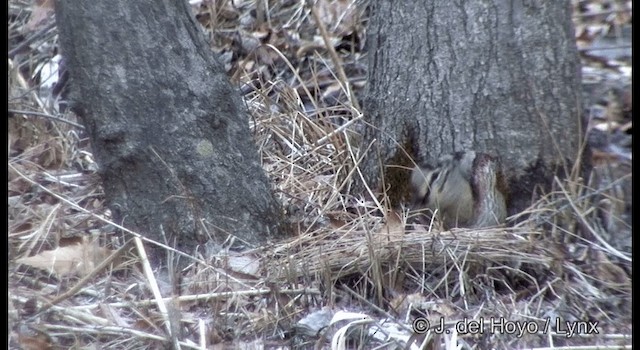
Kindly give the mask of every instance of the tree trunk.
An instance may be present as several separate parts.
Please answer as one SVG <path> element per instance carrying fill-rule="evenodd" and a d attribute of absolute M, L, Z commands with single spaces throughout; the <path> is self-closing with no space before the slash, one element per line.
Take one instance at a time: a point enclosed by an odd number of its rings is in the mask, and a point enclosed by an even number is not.
<path fill-rule="evenodd" d="M 362 162 L 366 180 L 376 188 L 380 171 L 378 164 L 392 165 L 385 170 L 385 183 L 392 185 L 389 194 L 392 204 L 406 200 L 408 171 L 393 166 L 413 167 L 407 155 L 419 163 L 432 163 L 442 155 L 471 150 L 490 153 L 501 158 L 511 193 L 510 213 L 520 210 L 530 204 L 532 192 L 537 185 L 547 188 L 557 170 L 570 170 L 578 156 L 582 131 L 580 123 L 580 80 L 579 59 L 574 38 L 569 1 L 472 1 L 462 2 L 373 0 L 368 42 L 370 46 L 369 78 L 365 101 L 365 114 L 376 128 L 369 128 L 364 137 L 365 147 L 373 143 L 373 150 Z"/>
<path fill-rule="evenodd" d="M 95 158 L 99 165 L 106 198 L 115 220 L 147 237 L 190 253 L 200 244 L 213 240 L 220 242 L 230 234 L 249 245 L 256 245 L 274 236 L 283 234 L 282 211 L 273 194 L 263 169 L 248 126 L 248 111 L 238 91 L 231 86 L 222 66 L 215 58 L 189 8 L 186 1 L 83 1 L 57 0 L 56 17 L 60 33 L 61 47 L 70 71 L 72 108 L 82 119 L 90 137 Z"/>

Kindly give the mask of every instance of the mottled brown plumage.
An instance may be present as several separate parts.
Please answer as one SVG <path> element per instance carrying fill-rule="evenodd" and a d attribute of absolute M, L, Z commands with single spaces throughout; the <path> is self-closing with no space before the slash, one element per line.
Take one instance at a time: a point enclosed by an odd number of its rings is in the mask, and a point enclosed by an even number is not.
<path fill-rule="evenodd" d="M 411 186 L 413 193 L 413 209 L 428 209 L 435 213 L 446 228 L 457 227 L 469 227 L 478 228 L 498 225 L 504 223 L 506 216 L 506 188 L 499 160 L 487 154 L 470 151 L 457 153 L 451 156 L 443 157 L 436 167 L 415 167 L 412 172 L 411 181 Z"/>

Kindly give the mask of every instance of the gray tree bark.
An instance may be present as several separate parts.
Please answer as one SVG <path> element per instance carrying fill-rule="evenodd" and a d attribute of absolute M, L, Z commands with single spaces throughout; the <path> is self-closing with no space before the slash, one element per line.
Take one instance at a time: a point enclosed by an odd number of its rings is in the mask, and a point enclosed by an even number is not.
<path fill-rule="evenodd" d="M 442 155 L 460 151 L 475 150 L 500 156 L 511 190 L 510 213 L 530 205 L 532 191 L 539 185 L 547 188 L 558 169 L 570 170 L 579 155 L 582 128 L 580 121 L 580 70 L 569 1 L 486 0 L 482 1 L 395 1 L 373 0 L 367 42 L 369 46 L 369 77 L 365 100 L 365 114 L 374 126 L 365 132 L 364 147 L 374 145 L 362 163 L 368 183 L 378 187 L 381 172 L 378 164 L 392 165 L 384 170 L 385 182 L 391 186 L 389 193 L 393 204 L 407 199 L 407 172 L 393 165 L 409 167 L 413 165 L 403 151 L 418 162 L 434 162 Z"/>
<path fill-rule="evenodd" d="M 90 137 L 95 158 L 99 165 L 106 198 L 115 220 L 153 240 L 168 244 L 189 254 L 199 245 L 212 240 L 220 242 L 231 234 L 249 245 L 257 245 L 283 233 L 282 211 L 271 190 L 249 130 L 247 109 L 239 93 L 230 83 L 221 64 L 217 62 L 189 8 L 186 1 L 126 1 L 97 1 L 57 0 L 56 17 L 63 55 L 67 60 L 71 81 L 72 108 L 82 119 Z"/>

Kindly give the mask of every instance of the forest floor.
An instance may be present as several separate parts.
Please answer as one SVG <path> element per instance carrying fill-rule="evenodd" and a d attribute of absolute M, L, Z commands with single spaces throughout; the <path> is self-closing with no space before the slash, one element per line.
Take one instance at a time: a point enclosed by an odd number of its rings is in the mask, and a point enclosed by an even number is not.
<path fill-rule="evenodd" d="M 507 228 L 479 230 L 455 229 L 446 232 L 431 226 L 407 225 L 407 213 L 390 210 L 384 202 L 367 202 L 347 194 L 357 167 L 352 153 L 363 126 L 361 110 L 352 101 L 344 86 L 362 96 L 367 76 L 366 40 L 367 0 L 279 1 L 191 1 L 194 11 L 233 83 L 239 85 L 252 116 L 250 124 L 265 167 L 298 235 L 289 240 L 247 252 L 224 251 L 184 270 L 172 289 L 157 277 L 137 246 L 125 245 L 126 235 L 111 222 L 86 133 L 59 95 L 65 83 L 51 1 L 9 0 L 8 193 L 8 316 L 9 348 L 36 349 L 140 349 L 169 347 L 191 349 L 337 348 L 369 349 L 424 348 L 435 349 L 534 348 L 541 349 L 632 348 L 631 294 L 631 1 L 573 0 L 576 39 L 583 64 L 584 117 L 594 168 L 591 178 L 558 180 L 554 191 L 537 200 Z M 435 332 L 441 324 L 447 332 Z"/>

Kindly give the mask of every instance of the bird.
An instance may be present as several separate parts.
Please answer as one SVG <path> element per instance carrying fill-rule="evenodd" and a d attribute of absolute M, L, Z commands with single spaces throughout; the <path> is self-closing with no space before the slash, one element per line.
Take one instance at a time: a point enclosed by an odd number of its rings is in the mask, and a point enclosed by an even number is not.
<path fill-rule="evenodd" d="M 505 222 L 507 211 L 506 201 L 508 192 L 499 158 L 488 154 L 472 151 L 466 151 L 443 156 L 435 166 L 417 166 L 412 169 L 410 183 L 412 194 L 411 206 L 413 210 L 422 210 L 427 209 L 436 215 L 445 228 L 459 227 L 482 228 L 500 225 Z"/>

